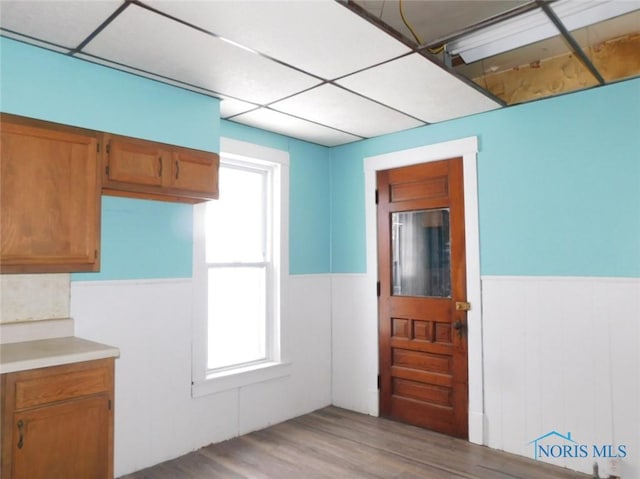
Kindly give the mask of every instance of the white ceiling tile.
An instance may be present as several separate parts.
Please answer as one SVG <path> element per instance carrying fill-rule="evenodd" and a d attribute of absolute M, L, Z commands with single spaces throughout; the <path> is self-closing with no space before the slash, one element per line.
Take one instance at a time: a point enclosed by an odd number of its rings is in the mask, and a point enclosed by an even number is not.
<path fill-rule="evenodd" d="M 118 64 L 101 58 L 81 53 L 73 54 L 74 57 L 121 71 L 134 74 L 134 75 L 155 80 L 159 82 L 168 84 L 216 98 L 220 97 L 213 92 L 196 86 L 190 85 L 174 80 L 163 77 L 152 73 L 127 66 Z"/>
<path fill-rule="evenodd" d="M 250 103 L 235 99 L 229 98 L 222 98 L 220 105 L 220 114 L 221 118 L 225 118 L 252 110 L 256 108 L 256 105 Z"/>
<path fill-rule="evenodd" d="M 355 74 L 338 81 L 340 85 L 430 123 L 434 123 L 498 108 L 499 104 L 418 54 L 413 54 L 402 58 Z"/>
<path fill-rule="evenodd" d="M 292 1 L 225 1 L 195 2 L 152 0 L 145 3 L 159 10 L 286 63 L 326 79 L 333 79 L 410 52 L 407 47 L 334 0 Z"/>
<path fill-rule="evenodd" d="M 361 138 L 300 119 L 275 111 L 264 108 L 256 110 L 234 117 L 233 121 L 278 133 L 325 146 L 334 146 L 355 141 Z"/>
<path fill-rule="evenodd" d="M 76 47 L 109 17 L 122 4 L 122 0 L 103 0 L 35 1 L 31 0 L 17 1 L 4 1 L 0 2 L 0 27 L 42 40 L 71 49 Z"/>
<path fill-rule="evenodd" d="M 255 54 L 140 7 L 131 5 L 91 41 L 84 49 L 87 53 L 219 93 L 257 103 L 268 103 L 308 88 L 319 82 L 314 78 L 281 65 Z"/>
<path fill-rule="evenodd" d="M 424 123 L 338 87 L 326 84 L 273 104 L 269 106 L 277 110 L 314 121 L 325 125 L 365 137 L 371 137 L 424 125 Z"/>

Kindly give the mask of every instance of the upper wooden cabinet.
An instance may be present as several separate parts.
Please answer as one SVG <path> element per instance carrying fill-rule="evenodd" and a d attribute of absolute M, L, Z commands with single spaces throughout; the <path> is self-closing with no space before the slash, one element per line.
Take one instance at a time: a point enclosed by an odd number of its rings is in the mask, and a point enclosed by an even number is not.
<path fill-rule="evenodd" d="M 102 184 L 104 193 L 129 196 L 146 197 L 153 199 L 192 202 L 218 198 L 218 178 L 219 158 L 217 154 L 208 152 L 110 134 L 104 134 L 103 141 L 105 148 L 102 157 Z"/>
<path fill-rule="evenodd" d="M 213 153 L 62 125 L 8 114 L 0 114 L 0 273 L 45 273 L 99 271 L 101 193 L 123 196 L 192 203 L 218 198 L 219 155 Z"/>
<path fill-rule="evenodd" d="M 95 132 L 1 113 L 0 118 L 1 145 L 0 150 L 0 272 L 9 273 L 99 271 L 100 211 L 100 182 L 98 166 L 99 135 Z"/>
<path fill-rule="evenodd" d="M 104 135 L 105 152 L 103 156 L 104 167 L 103 172 L 103 186 L 117 187 L 123 185 L 135 185 L 161 187 L 163 183 L 163 173 L 166 153 L 161 144 L 141 140 Z"/>

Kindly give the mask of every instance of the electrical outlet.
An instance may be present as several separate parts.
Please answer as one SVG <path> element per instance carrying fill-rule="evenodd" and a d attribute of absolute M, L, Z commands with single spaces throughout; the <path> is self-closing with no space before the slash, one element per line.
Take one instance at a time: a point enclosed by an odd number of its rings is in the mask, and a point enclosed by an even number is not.
<path fill-rule="evenodd" d="M 609 473 L 609 477 L 613 479 L 617 479 L 621 478 L 621 466 L 620 459 L 618 458 L 611 458 L 609 461 L 608 465 Z"/>

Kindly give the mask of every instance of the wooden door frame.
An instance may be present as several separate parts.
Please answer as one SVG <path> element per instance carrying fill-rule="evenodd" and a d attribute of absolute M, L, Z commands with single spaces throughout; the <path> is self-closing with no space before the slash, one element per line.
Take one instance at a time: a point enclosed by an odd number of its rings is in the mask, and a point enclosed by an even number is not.
<path fill-rule="evenodd" d="M 377 241 L 377 223 L 375 199 L 376 179 L 376 171 L 459 157 L 463 157 L 463 172 L 464 190 L 467 278 L 467 300 L 473 305 L 467 316 L 468 326 L 468 372 L 469 394 L 469 441 L 478 444 L 484 444 L 484 420 L 482 320 L 479 237 L 477 174 L 477 163 L 478 141 L 476 136 L 378 155 L 364 158 L 365 189 L 366 241 L 367 270 L 366 274 L 367 292 L 367 303 L 364 310 L 375 314 L 376 321 L 370 321 L 372 330 L 366 333 L 366 338 L 375 338 L 375 345 L 368 345 L 371 352 L 375 349 L 374 366 L 371 370 L 378 377 L 378 309 L 376 291 L 378 264 Z M 378 390 L 371 399 L 370 414 L 378 415 Z"/>

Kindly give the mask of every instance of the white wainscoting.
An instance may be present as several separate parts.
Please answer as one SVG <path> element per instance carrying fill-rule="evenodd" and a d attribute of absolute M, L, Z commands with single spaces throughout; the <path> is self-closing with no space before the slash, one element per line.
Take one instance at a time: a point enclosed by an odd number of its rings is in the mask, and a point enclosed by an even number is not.
<path fill-rule="evenodd" d="M 640 478 L 640 279 L 548 277 L 482 277 L 482 316 L 478 334 L 482 334 L 482 356 L 484 411 L 470 411 L 470 426 L 484 419 L 484 438 L 480 441 L 490 447 L 533 458 L 533 445 L 528 443 L 553 429 L 565 435 L 568 431 L 581 444 L 601 444 L 626 445 L 628 454 L 622 461 L 622 478 Z M 332 275 L 333 401 L 335 405 L 373 415 L 377 415 L 377 320 L 375 286 L 367 275 L 337 275 Z M 583 472 L 592 472 L 593 458 L 555 461 L 559 465 Z M 599 458 L 600 475 L 608 474 L 608 459 Z M 479 368 L 474 363 L 470 369 L 470 375 Z"/>
<path fill-rule="evenodd" d="M 283 319 L 283 358 L 293 363 L 291 376 L 195 399 L 190 398 L 190 340 L 191 280 L 71 282 L 71 311 L 77 335 L 121 348 L 116 371 L 116 474 L 122 475 L 180 455 L 195 449 L 332 404 L 372 415 L 377 415 L 377 315 L 368 275 L 362 274 L 290 276 L 289 308 Z M 539 277 L 482 277 L 482 366 L 484 374 L 484 411 L 475 411 L 473 420 L 484 417 L 485 445 L 528 457 L 534 456 L 530 441 L 551 430 L 571 434 L 579 443 L 626 445 L 628 454 L 622 461 L 622 474 L 624 478 L 640 477 L 640 283 L 640 279 Z M 590 473 L 593 459 L 568 459 L 558 464 L 576 470 Z M 608 460 L 598 459 L 601 475 L 608 474 Z"/>
<path fill-rule="evenodd" d="M 333 274 L 332 279 L 332 347 L 333 351 L 332 384 L 333 405 L 373 416 L 378 416 L 378 391 L 377 386 L 378 364 L 378 338 L 376 288 L 375 280 L 364 274 Z"/>
<path fill-rule="evenodd" d="M 191 318 L 192 284 L 191 279 L 87 282 L 71 282 L 71 314 L 75 321 L 76 335 L 119 347 L 122 355 L 116 362 L 115 473 L 120 476 L 181 455 L 190 451 L 324 407 L 331 403 L 330 277 L 326 275 L 290 276 L 286 313 L 282 320 L 282 343 L 283 359 L 292 363 L 291 376 L 197 398 L 191 398 Z"/>
<path fill-rule="evenodd" d="M 533 452 L 532 440 L 553 430 L 563 434 L 570 432 L 576 442 L 587 445 L 600 444 L 627 445 L 628 456 L 622 460 L 622 478 L 640 477 L 640 280 L 618 278 L 545 277 L 482 277 L 484 347 L 486 442 L 488 446 L 531 457 Z M 584 472 L 591 472 L 594 459 L 556 459 L 557 464 Z M 608 472 L 608 459 L 599 458 L 600 472 Z"/>

